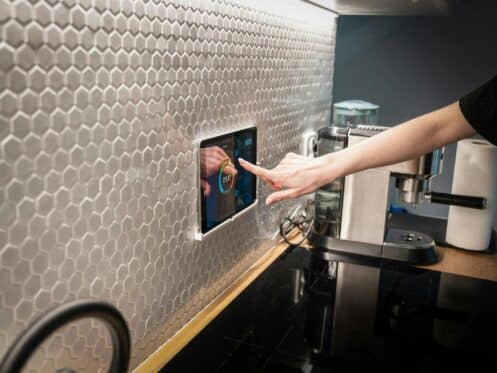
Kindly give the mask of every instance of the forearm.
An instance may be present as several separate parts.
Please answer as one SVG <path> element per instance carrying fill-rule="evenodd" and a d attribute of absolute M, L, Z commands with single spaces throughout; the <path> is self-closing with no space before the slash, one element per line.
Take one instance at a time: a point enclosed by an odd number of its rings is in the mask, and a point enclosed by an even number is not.
<path fill-rule="evenodd" d="M 425 154 L 435 149 L 463 138 L 473 135 L 475 132 L 465 119 L 460 110 L 457 102 L 448 106 L 416 118 L 371 137 L 355 145 L 338 152 L 323 156 L 328 169 L 326 173 L 328 179 L 331 180 L 366 169 L 399 162 Z"/>

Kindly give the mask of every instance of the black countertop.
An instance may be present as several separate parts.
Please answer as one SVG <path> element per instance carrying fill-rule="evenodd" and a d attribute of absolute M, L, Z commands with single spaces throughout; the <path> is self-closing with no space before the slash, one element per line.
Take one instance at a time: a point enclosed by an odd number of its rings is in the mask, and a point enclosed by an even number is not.
<path fill-rule="evenodd" d="M 377 368 L 388 371 L 428 372 L 450 369 L 460 370 L 464 367 L 476 371 L 495 360 L 495 340 L 497 336 L 497 283 L 417 268 L 392 269 L 340 264 L 327 262 L 301 248 L 290 248 L 165 367 L 162 372 L 336 372 L 367 368 Z M 361 283 L 362 273 L 377 276 L 377 283 L 370 280 Z M 346 269 L 354 272 L 346 282 Z"/>

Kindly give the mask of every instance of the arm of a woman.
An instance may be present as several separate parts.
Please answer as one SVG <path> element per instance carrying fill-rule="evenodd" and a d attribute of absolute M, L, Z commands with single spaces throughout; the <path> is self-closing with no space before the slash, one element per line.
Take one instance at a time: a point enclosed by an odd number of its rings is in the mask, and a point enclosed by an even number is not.
<path fill-rule="evenodd" d="M 339 168 L 341 165 L 340 176 L 344 176 L 361 170 L 395 163 L 413 158 L 427 153 L 445 145 L 475 134 L 474 130 L 464 117 L 457 102 L 427 114 L 423 115 L 383 132 L 344 150 L 338 157 L 340 162 L 335 162 Z M 333 154 L 329 154 L 329 158 L 333 158 Z"/>
<path fill-rule="evenodd" d="M 240 159 L 240 162 L 243 167 L 268 183 L 275 191 L 266 200 L 267 205 L 287 199 L 295 198 L 312 192 L 321 186 L 341 177 L 366 169 L 399 162 L 425 154 L 437 148 L 475 134 L 475 131 L 463 116 L 458 101 L 448 106 L 416 118 L 378 134 L 346 149 L 316 158 L 308 158 L 290 153 L 273 169 L 269 170 Z"/>

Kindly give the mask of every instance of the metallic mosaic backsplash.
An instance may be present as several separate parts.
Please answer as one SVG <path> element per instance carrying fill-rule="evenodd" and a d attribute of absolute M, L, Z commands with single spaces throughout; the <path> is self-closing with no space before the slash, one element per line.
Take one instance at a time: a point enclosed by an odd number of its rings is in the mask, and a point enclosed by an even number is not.
<path fill-rule="evenodd" d="M 278 220 L 290 207 L 287 203 L 270 209 L 260 203 L 233 227 L 226 227 L 200 243 L 191 240 L 189 233 L 196 215 L 197 193 L 193 187 L 196 168 L 193 139 L 253 123 L 258 127 L 259 162 L 272 167 L 287 151 L 297 151 L 303 129 L 328 122 L 330 114 L 335 35 L 335 15 L 301 0 L 208 1 L 204 0 L 161 1 L 99 0 L 0 0 L 0 356 L 30 321 L 54 305 L 76 298 L 90 297 L 108 300 L 122 311 L 130 326 L 133 346 L 131 367 L 136 367 L 256 261 L 274 243 L 271 238 Z M 35 355 L 29 366 L 33 371 L 50 371 L 64 366 L 90 372 L 101 370 L 110 362 L 110 342 L 105 330 L 93 319 L 70 324 L 49 339 Z M 259 184 L 259 197 L 264 200 L 269 190 Z"/>

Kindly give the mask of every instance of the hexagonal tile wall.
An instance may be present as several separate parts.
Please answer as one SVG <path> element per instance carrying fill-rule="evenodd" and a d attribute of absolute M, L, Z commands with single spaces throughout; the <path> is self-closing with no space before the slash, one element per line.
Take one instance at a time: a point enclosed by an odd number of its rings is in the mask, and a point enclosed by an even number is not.
<path fill-rule="evenodd" d="M 131 329 L 133 346 L 131 367 L 135 367 L 169 338 L 273 245 L 272 237 L 279 219 L 295 202 L 268 209 L 262 203 L 242 217 L 237 227 L 226 227 L 200 243 L 191 240 L 189 233 L 196 216 L 197 192 L 192 186 L 196 169 L 194 139 L 252 123 L 258 127 L 259 162 L 273 167 L 286 152 L 297 150 L 301 133 L 307 128 L 321 126 L 330 120 L 335 33 L 335 15 L 301 0 L 278 1 L 206 0 L 118 0 L 0 0 L 0 351 L 2 355 L 28 322 L 54 305 L 76 298 L 93 297 L 110 301 L 122 311 Z M 30 362 L 31 371 L 49 371 L 66 366 L 93 372 L 108 365 L 111 346 L 105 330 L 93 319 L 70 324 L 46 341 Z M 263 201 L 269 190 L 259 184 L 258 195 Z"/>

